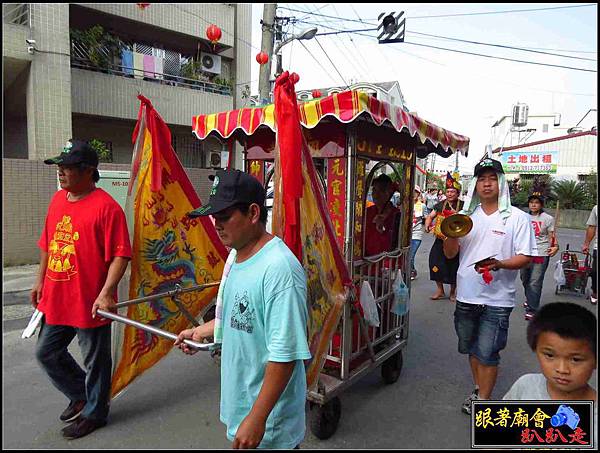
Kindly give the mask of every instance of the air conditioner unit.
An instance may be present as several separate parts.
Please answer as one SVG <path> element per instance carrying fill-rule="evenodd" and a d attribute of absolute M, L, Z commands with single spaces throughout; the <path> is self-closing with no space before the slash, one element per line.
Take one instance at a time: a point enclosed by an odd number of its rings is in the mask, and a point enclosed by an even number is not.
<path fill-rule="evenodd" d="M 222 159 L 221 152 L 219 151 L 210 151 L 208 155 L 208 159 L 207 166 L 211 168 L 222 168 Z"/>
<path fill-rule="evenodd" d="M 212 73 L 217 74 L 221 74 L 221 56 L 201 52 L 201 67 L 203 71 Z"/>

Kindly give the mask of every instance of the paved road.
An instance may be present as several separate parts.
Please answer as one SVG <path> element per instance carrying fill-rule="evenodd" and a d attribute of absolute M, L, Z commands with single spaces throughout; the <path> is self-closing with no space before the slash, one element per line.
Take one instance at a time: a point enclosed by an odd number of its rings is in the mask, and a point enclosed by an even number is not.
<path fill-rule="evenodd" d="M 231 448 L 225 437 L 225 429 L 219 420 L 219 370 L 208 356 L 200 353 L 190 358 L 176 350 L 131 385 L 128 391 L 112 403 L 110 424 L 82 439 L 67 442 L 60 435 L 61 423 L 57 418 L 68 402 L 50 384 L 33 359 L 34 339 L 20 340 L 19 325 L 8 326 L 10 322 L 27 323 L 22 319 L 4 321 L 3 344 L 3 380 L 4 400 L 3 423 L 3 447 L 8 448 L 37 449 L 42 448 L 70 449 L 81 448 Z M 308 432 L 302 448 L 351 449 L 394 448 L 413 449 L 437 448 L 446 449 L 468 449 L 470 445 L 469 418 L 460 412 L 460 405 L 471 389 L 471 379 L 467 359 L 458 354 L 452 316 L 454 307 L 448 300 L 432 301 L 427 298 L 435 289 L 427 274 L 427 259 L 432 240 L 427 236 L 417 254 L 418 279 L 413 282 L 409 342 L 404 354 L 404 365 L 400 379 L 389 387 L 382 383 L 379 372 L 375 371 L 360 381 L 341 396 L 342 414 L 338 430 L 332 438 L 322 442 Z M 516 379 L 524 373 L 538 371 L 537 361 L 526 345 L 522 305 L 518 305 L 512 314 L 507 348 L 503 353 L 497 385 L 493 396 L 500 399 Z M 592 307 L 581 297 L 563 295 L 555 297 L 551 263 L 544 286 L 543 302 L 570 301 Z M 572 244 L 571 248 L 579 247 L 583 239 L 584 231 L 560 229 L 560 245 Z M 13 294 L 3 302 L 15 305 L 18 295 Z M 523 290 L 518 284 L 518 298 L 522 302 Z M 73 354 L 78 357 L 78 349 L 74 341 Z M 593 384 L 597 389 L 597 375 L 593 373 Z"/>

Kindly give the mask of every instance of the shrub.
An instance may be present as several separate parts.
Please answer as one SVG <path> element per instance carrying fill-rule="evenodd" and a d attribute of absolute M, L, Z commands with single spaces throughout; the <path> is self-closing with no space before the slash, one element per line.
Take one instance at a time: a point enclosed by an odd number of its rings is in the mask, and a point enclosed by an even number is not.
<path fill-rule="evenodd" d="M 552 197 L 560 201 L 560 207 L 566 209 L 579 209 L 583 208 L 587 200 L 587 195 L 582 185 L 575 181 L 567 180 L 557 181 L 552 184 Z"/>

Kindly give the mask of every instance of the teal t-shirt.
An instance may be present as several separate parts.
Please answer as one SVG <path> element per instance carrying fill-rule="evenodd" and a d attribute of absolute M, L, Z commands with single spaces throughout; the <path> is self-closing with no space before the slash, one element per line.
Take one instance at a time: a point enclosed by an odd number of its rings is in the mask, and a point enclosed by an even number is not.
<path fill-rule="evenodd" d="M 249 413 L 261 390 L 267 362 L 287 362 L 296 361 L 295 369 L 287 386 L 267 419 L 265 434 L 259 448 L 294 448 L 303 440 L 305 433 L 306 376 L 303 360 L 311 358 L 307 340 L 307 322 L 308 318 L 306 277 L 302 266 L 283 241 L 274 236 L 257 254 L 242 263 L 233 263 L 223 291 L 223 335 L 221 365 L 221 421 L 227 425 L 227 438 L 233 440 L 240 424 Z"/>

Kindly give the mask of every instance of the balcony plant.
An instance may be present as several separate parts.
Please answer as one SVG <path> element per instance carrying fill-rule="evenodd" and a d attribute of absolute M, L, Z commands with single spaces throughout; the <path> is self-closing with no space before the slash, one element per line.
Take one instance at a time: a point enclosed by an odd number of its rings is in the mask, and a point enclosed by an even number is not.
<path fill-rule="evenodd" d="M 107 148 L 106 144 L 102 141 L 97 139 L 93 139 L 88 142 L 92 148 L 97 154 L 100 162 L 104 162 L 108 163 L 112 162 L 112 151 Z"/>
<path fill-rule="evenodd" d="M 120 51 L 123 46 L 123 42 L 119 38 L 108 32 L 100 25 L 96 25 L 86 30 L 70 29 L 72 39 L 76 40 L 87 52 L 87 60 L 94 66 L 103 69 L 108 69 L 113 62 L 115 57 L 119 55 Z"/>

